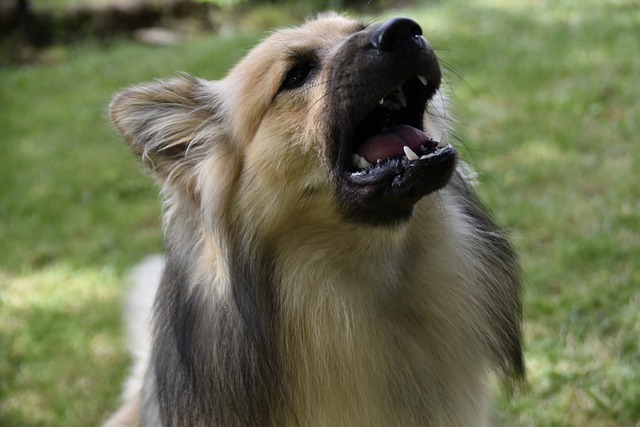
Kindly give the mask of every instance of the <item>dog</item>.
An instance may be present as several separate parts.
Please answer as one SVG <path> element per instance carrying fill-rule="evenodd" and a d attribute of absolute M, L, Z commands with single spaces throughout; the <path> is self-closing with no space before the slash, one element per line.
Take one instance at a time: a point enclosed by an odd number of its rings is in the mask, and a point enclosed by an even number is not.
<path fill-rule="evenodd" d="M 490 383 L 492 371 L 513 385 L 524 378 L 519 265 L 504 231 L 497 226 L 479 200 L 448 137 L 449 129 L 438 58 L 415 21 L 401 17 L 370 25 L 336 13 L 324 13 L 295 28 L 278 30 L 259 43 L 221 80 L 209 81 L 185 74 L 124 89 L 111 99 L 110 117 L 120 135 L 160 185 L 164 201 L 165 252 L 153 312 L 149 352 L 139 357 L 138 377 L 129 382 L 128 400 L 106 425 L 177 426 L 479 426 L 491 423 Z M 143 269 L 139 275 L 152 283 L 157 278 Z"/>

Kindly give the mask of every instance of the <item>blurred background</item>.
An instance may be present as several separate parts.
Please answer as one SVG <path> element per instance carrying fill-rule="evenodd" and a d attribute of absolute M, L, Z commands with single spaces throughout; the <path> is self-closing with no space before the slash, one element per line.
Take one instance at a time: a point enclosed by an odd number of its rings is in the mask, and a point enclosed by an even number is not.
<path fill-rule="evenodd" d="M 499 426 L 640 426 L 640 102 L 640 4 L 635 0 L 456 0 L 374 1 L 158 0 L 126 1 L 88 0 L 2 0 L 0 7 L 0 426 L 86 426 L 99 424 L 115 408 L 129 361 L 122 335 L 121 310 L 126 271 L 146 255 L 161 251 L 159 192 L 111 128 L 105 113 L 111 95 L 123 86 L 185 72 L 209 79 L 218 78 L 271 28 L 298 23 L 320 10 L 334 9 L 375 22 L 398 14 L 418 20 L 441 60 L 454 117 L 458 152 L 479 171 L 479 191 L 502 225 L 508 228 L 522 261 L 525 280 L 525 323 L 528 387 L 509 393 L 496 388 L 495 424 Z"/>

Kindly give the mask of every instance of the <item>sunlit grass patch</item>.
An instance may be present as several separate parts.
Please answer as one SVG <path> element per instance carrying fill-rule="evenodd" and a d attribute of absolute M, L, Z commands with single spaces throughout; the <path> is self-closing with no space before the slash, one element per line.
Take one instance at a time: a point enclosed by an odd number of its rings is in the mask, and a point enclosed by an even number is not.
<path fill-rule="evenodd" d="M 0 334 L 3 344 L 0 348 L 0 376 L 3 380 L 1 386 L 0 417 L 5 425 L 93 425 L 101 415 L 102 407 L 119 391 L 124 367 L 128 360 L 119 329 L 122 285 L 120 276 L 111 269 L 76 269 L 62 263 L 53 265 L 38 271 L 16 274 L 3 271 L 0 277 Z M 95 397 L 108 400 L 100 403 Z"/>

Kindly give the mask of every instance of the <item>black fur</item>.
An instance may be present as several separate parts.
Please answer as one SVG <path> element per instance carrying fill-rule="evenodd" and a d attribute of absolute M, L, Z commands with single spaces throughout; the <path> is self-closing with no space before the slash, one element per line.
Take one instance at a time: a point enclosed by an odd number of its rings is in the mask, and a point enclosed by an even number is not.
<path fill-rule="evenodd" d="M 520 380 L 524 378 L 525 372 L 525 367 L 522 349 L 522 336 L 521 332 L 522 312 L 520 273 L 519 264 L 515 253 L 502 229 L 496 225 L 483 203 L 479 199 L 471 186 L 466 180 L 456 173 L 448 185 L 456 194 L 463 213 L 467 215 L 475 226 L 478 235 L 482 236 L 486 250 L 476 255 L 485 259 L 485 264 L 491 267 L 491 273 L 498 277 L 485 278 L 486 287 L 501 287 L 487 294 L 494 300 L 484 305 L 492 312 L 487 313 L 490 318 L 487 323 L 492 326 L 494 335 L 502 338 L 499 346 L 489 343 L 494 352 L 496 359 L 501 361 L 501 366 L 506 378 Z"/>
<path fill-rule="evenodd" d="M 181 248 L 169 241 L 167 246 L 167 259 L 162 281 L 156 301 L 156 326 L 152 365 L 155 369 L 155 379 L 162 422 L 168 426 L 206 425 L 211 426 L 277 426 L 283 409 L 284 395 L 282 384 L 281 361 L 276 350 L 277 328 L 277 304 L 274 294 L 272 262 L 249 250 L 231 237 L 228 258 L 232 263 L 230 270 L 233 298 L 229 301 L 212 301 L 206 290 L 208 283 L 194 283 L 188 272 L 190 260 Z"/>

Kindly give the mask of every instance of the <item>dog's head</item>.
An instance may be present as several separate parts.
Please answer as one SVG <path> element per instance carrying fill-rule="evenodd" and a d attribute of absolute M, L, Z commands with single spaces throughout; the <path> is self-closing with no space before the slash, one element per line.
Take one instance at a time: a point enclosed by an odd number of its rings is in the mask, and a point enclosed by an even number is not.
<path fill-rule="evenodd" d="M 425 39 L 418 24 L 406 18 L 397 18 L 372 26 L 335 14 L 325 14 L 297 28 L 280 30 L 261 42 L 222 80 L 212 82 L 184 75 L 173 79 L 135 86 L 119 93 L 111 103 L 110 112 L 112 120 L 129 145 L 172 194 L 204 206 L 221 205 L 239 212 L 256 212 L 253 216 L 266 224 L 296 218 L 307 218 L 319 222 L 329 217 L 376 225 L 401 222 L 410 217 L 414 206 L 420 199 L 446 185 L 455 167 L 455 152 L 445 139 L 444 122 L 438 115 L 440 70 L 435 54 Z"/>

